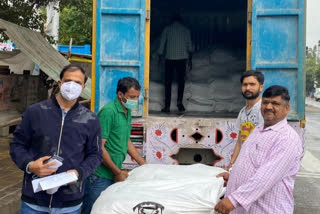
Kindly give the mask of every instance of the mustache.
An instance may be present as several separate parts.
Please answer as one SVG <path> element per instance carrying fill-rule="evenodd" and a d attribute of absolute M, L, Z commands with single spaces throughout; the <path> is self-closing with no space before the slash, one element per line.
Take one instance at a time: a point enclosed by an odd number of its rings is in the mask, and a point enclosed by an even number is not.
<path fill-rule="evenodd" d="M 270 112 L 274 113 L 273 112 L 275 111 L 266 109 L 264 111 L 265 113 Z"/>

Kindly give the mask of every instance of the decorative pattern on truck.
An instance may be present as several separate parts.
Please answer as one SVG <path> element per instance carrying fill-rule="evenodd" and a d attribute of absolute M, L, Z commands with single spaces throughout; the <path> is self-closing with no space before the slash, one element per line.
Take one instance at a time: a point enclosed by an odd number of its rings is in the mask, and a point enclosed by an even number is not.
<path fill-rule="evenodd" d="M 238 136 L 235 126 L 235 119 L 204 119 L 188 118 L 148 117 L 147 119 L 135 118 L 133 120 L 131 136 L 132 141 L 141 155 L 145 157 L 147 163 L 153 164 L 180 164 L 184 165 L 188 164 L 201 163 L 225 168 L 230 162 Z M 138 166 L 136 162 L 128 154 L 121 168 L 132 169 Z M 299 122 L 288 121 L 289 123 L 296 131 L 304 142 L 305 129 L 301 128 Z"/>
<path fill-rule="evenodd" d="M 133 143 L 136 149 L 140 154 L 141 156 L 145 156 L 143 154 L 144 134 L 144 120 L 142 120 L 135 118 L 133 122 L 132 123 L 132 127 L 130 137 L 131 142 Z M 136 161 L 128 154 L 127 155 L 122 166 L 123 169 L 132 169 L 136 167 L 138 165 Z"/>
<path fill-rule="evenodd" d="M 146 159 L 148 163 L 167 164 L 185 164 L 202 163 L 214 166 L 224 167 L 227 166 L 230 161 L 238 135 L 234 125 L 236 120 L 232 119 L 228 120 L 224 119 L 219 120 L 207 119 L 192 119 L 162 118 L 153 118 L 147 121 L 147 125 L 146 142 L 144 146 L 145 150 Z"/>

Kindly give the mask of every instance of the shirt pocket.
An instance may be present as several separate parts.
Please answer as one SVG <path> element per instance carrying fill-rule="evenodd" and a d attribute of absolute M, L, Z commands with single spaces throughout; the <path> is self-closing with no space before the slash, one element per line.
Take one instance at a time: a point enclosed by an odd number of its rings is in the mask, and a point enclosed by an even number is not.
<path fill-rule="evenodd" d="M 268 148 L 264 146 L 257 144 L 255 144 L 250 152 L 249 156 L 252 164 L 255 167 L 253 168 L 258 168 L 263 164 L 266 159 L 267 154 L 268 152 Z"/>

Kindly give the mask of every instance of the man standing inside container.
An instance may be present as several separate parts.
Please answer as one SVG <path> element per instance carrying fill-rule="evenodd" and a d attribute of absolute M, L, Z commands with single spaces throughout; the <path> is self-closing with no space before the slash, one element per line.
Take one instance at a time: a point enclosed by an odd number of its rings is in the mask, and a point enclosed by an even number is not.
<path fill-rule="evenodd" d="M 230 170 L 235 162 L 237 158 L 240 151 L 242 145 L 246 140 L 256 126 L 263 124 L 263 118 L 261 112 L 261 93 L 264 87 L 264 76 L 261 72 L 252 70 L 243 73 L 240 79 L 241 83 L 241 89 L 243 97 L 246 99 L 246 104 L 240 111 L 237 118 L 236 123 L 236 129 L 238 129 L 238 138 L 236 144 L 230 163 L 227 168 Z"/>
<path fill-rule="evenodd" d="M 175 13 L 172 19 L 172 23 L 164 29 L 161 36 L 161 40 L 158 52 L 160 59 L 166 49 L 165 60 L 165 106 L 161 111 L 166 113 L 170 113 L 171 95 L 172 82 L 175 70 L 177 74 L 178 90 L 177 107 L 180 112 L 184 112 L 185 110 L 183 103 L 183 98 L 185 83 L 186 67 L 187 59 L 189 59 L 189 65 L 191 70 L 192 64 L 191 62 L 192 58 L 192 49 L 191 34 L 189 29 L 185 27 L 182 23 L 182 19 L 179 13 Z"/>
<path fill-rule="evenodd" d="M 246 141 L 241 150 L 237 160 L 230 174 L 226 172 L 217 176 L 223 177 L 227 185 L 226 197 L 216 205 L 215 210 L 223 214 L 227 214 L 231 212 L 234 214 L 252 214 L 271 213 L 292 214 L 294 209 L 294 201 L 293 192 L 296 175 L 299 169 L 303 153 L 303 148 L 301 139 L 294 129 L 288 123 L 286 117 L 290 110 L 289 102 L 290 98 L 288 91 L 285 87 L 275 85 L 268 88 L 263 94 L 261 107 L 261 111 L 264 119 L 264 124 L 255 128 Z"/>
<path fill-rule="evenodd" d="M 131 125 L 131 110 L 137 107 L 141 87 L 139 83 L 136 79 L 130 77 L 126 77 L 119 80 L 117 86 L 117 96 L 113 101 L 106 105 L 99 111 L 98 116 L 101 124 L 102 140 L 103 162 L 87 180 L 86 185 L 84 203 L 82 209 L 82 214 L 89 214 L 95 201 L 106 188 L 115 182 L 123 181 L 127 178 L 128 174 L 127 172 L 120 170 L 127 153 L 140 165 L 145 164 L 145 161 L 137 151 L 130 139 Z"/>

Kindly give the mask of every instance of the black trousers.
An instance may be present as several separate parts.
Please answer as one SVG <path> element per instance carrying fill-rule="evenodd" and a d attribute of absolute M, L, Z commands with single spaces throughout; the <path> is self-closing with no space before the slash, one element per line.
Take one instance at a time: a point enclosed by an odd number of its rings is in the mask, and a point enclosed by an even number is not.
<path fill-rule="evenodd" d="M 171 98 L 171 93 L 172 83 L 174 75 L 174 71 L 176 71 L 177 75 L 178 91 L 177 105 L 182 104 L 184 90 L 185 84 L 186 64 L 186 59 L 181 59 L 183 60 L 166 60 L 165 67 L 165 108 L 170 108 Z"/>

